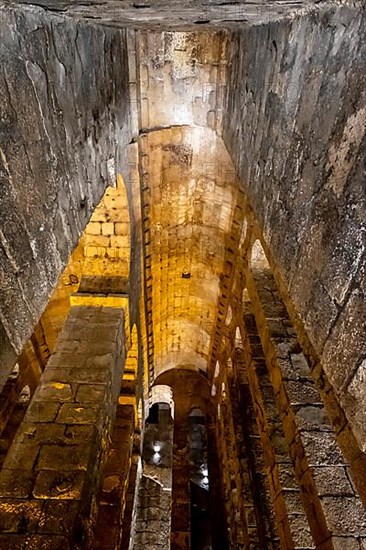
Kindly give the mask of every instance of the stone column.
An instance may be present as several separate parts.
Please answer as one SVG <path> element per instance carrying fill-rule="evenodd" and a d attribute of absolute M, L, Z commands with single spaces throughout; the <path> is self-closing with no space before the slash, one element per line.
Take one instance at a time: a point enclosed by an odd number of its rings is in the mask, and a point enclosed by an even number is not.
<path fill-rule="evenodd" d="M 227 532 L 227 521 L 223 499 L 222 486 L 219 457 L 217 450 L 217 445 L 215 425 L 217 421 L 211 412 L 207 417 L 208 462 L 209 482 L 209 500 L 213 550 L 220 550 L 228 547 Z"/>
<path fill-rule="evenodd" d="M 172 487 L 172 505 L 171 528 L 171 550 L 188 550 L 190 547 L 190 471 L 188 457 L 188 434 L 189 426 L 188 422 L 189 412 L 188 402 L 181 398 L 178 391 L 175 393 L 173 387 L 174 401 L 174 425 L 173 448 Z"/>
<path fill-rule="evenodd" d="M 90 531 L 92 503 L 99 484 L 100 471 L 118 398 L 124 361 L 123 309 L 99 307 L 72 307 L 55 350 L 46 367 L 27 413 L 10 449 L 0 474 L 0 548 L 44 548 L 48 550 L 90 548 L 88 537 Z"/>

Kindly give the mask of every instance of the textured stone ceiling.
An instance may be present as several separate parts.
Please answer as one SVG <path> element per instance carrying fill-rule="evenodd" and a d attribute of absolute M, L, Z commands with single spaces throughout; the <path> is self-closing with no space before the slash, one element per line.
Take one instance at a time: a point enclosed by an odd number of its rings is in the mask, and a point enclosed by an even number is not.
<path fill-rule="evenodd" d="M 232 27 L 255 24 L 263 24 L 294 14 L 300 10 L 318 9 L 319 4 L 328 6 L 335 5 L 340 2 L 308 0 L 284 0 L 280 1 L 256 0 L 250 2 L 242 0 L 225 1 L 221 0 L 137 0 L 133 1 L 109 0 L 90 0 L 86 1 L 72 0 L 8 0 L 5 4 L 18 4 L 44 8 L 50 11 L 115 27 L 133 26 L 134 27 L 192 29 L 200 26 L 211 25 L 223 27 Z"/>
<path fill-rule="evenodd" d="M 236 238 L 231 236 L 237 224 L 234 213 L 238 198 L 238 183 L 230 159 L 221 139 L 211 130 L 204 128 L 177 127 L 149 133 L 142 140 L 142 153 L 148 160 L 149 169 L 148 182 L 151 189 L 149 210 L 150 230 L 150 241 L 146 251 L 151 261 L 152 291 L 152 318 L 154 338 L 155 375 L 174 367 L 206 370 L 209 357 L 211 340 L 216 323 L 218 302 L 221 296 L 221 281 L 225 271 L 225 261 L 228 255 L 228 248 L 237 246 Z"/>
<path fill-rule="evenodd" d="M 225 91 L 227 48 L 227 32 L 220 30 L 213 32 L 154 32 L 142 30 L 137 33 L 135 58 L 139 61 L 136 73 L 136 107 L 139 112 L 140 130 L 139 148 L 142 197 L 147 299 L 148 339 L 151 381 L 163 372 L 175 368 L 187 368 L 207 372 L 220 319 L 224 314 L 231 268 L 230 257 L 238 248 L 242 220 L 241 195 L 235 171 L 220 135 L 223 99 Z"/>

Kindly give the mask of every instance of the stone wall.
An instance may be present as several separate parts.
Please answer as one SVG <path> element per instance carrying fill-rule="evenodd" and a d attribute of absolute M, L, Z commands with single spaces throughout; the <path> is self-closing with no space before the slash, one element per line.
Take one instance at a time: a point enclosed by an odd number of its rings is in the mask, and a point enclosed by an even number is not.
<path fill-rule="evenodd" d="M 131 469 L 133 474 L 134 469 L 132 463 L 133 440 L 134 426 L 134 409 L 132 405 L 118 405 L 116 417 L 113 430 L 110 436 L 110 443 L 107 453 L 102 477 L 102 481 L 97 500 L 98 510 L 95 528 L 92 542 L 94 550 L 111 550 L 120 549 L 122 544 L 122 537 L 125 531 L 129 532 L 131 519 L 126 513 L 127 495 L 130 483 Z"/>
<path fill-rule="evenodd" d="M 264 23 L 284 17 L 290 12 L 300 11 L 305 7 L 309 10 L 316 4 L 315 0 L 301 0 L 295 3 L 291 0 L 275 0 L 270 2 L 259 0 L 255 0 L 249 4 L 244 0 L 236 0 L 231 2 L 219 1 L 208 3 L 204 0 L 197 0 L 193 3 L 189 0 L 139 0 L 135 2 L 129 1 L 123 3 L 119 0 L 107 0 L 102 3 L 97 1 L 69 0 L 5 0 L 22 5 L 41 6 L 51 13 L 59 13 L 79 20 L 96 21 L 101 25 L 119 27 L 137 27 L 183 29 L 190 29 L 217 26 L 242 26 L 247 24 Z"/>
<path fill-rule="evenodd" d="M 0 172 L 1 180 L 0 209 L 2 214 L 0 237 L 0 275 L 2 289 L 0 303 L 0 387 L 39 318 L 58 279 L 92 212 L 99 201 L 108 183 L 115 184 L 116 172 L 123 171 L 124 146 L 129 140 L 129 106 L 128 65 L 125 32 L 75 22 L 37 8 L 20 10 L 1 3 L 0 96 Z"/>
<path fill-rule="evenodd" d="M 290 321 L 279 297 L 277 288 L 268 269 L 254 270 L 247 274 L 247 287 L 254 314 L 250 312 L 251 307 L 247 301 L 244 322 L 251 341 L 251 334 L 259 334 L 261 344 L 264 351 L 268 374 L 259 376 L 260 385 L 266 376 L 273 386 L 264 388 L 265 404 L 269 392 L 273 394 L 272 401 L 264 409 L 269 423 L 273 423 L 276 411 L 284 432 L 273 429 L 274 441 L 280 444 L 281 456 L 278 480 L 286 506 L 290 525 L 296 534 L 297 546 L 311 546 L 310 532 L 315 543 L 327 547 L 351 547 L 358 544 L 358 536 L 363 533 L 365 514 L 359 497 L 351 480 L 350 469 L 339 447 L 318 391 L 312 379 L 309 366 L 298 344 Z M 252 347 L 252 355 L 256 361 L 258 340 L 257 345 Z M 346 507 L 349 511 L 340 522 L 342 510 Z M 261 418 L 263 411 L 258 409 L 256 417 Z"/>
<path fill-rule="evenodd" d="M 123 311 L 117 308 L 89 307 L 73 307 L 59 339 L 55 352 L 50 359 L 22 424 L 8 453 L 0 474 L 0 548 L 18 548 L 28 545 L 35 548 L 64 549 L 90 548 L 89 538 L 95 498 L 112 423 L 114 419 L 119 392 L 124 361 L 124 334 Z"/>
<path fill-rule="evenodd" d="M 237 32 L 233 34 L 224 137 L 263 233 L 267 248 L 295 308 L 353 427 L 361 448 L 366 448 L 365 413 L 362 403 L 365 394 L 364 371 L 366 314 L 365 299 L 365 238 L 366 200 L 364 178 L 366 106 L 364 88 L 366 11 L 355 7 L 340 7 L 329 10 L 321 8 L 318 13 Z"/>

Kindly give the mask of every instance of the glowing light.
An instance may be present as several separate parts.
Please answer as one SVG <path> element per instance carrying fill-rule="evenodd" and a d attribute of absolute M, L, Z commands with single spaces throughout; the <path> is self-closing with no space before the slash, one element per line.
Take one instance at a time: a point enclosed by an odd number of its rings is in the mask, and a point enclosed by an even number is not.
<path fill-rule="evenodd" d="M 202 475 L 206 478 L 208 477 L 208 471 L 207 469 L 203 469 L 202 471 Z"/>
<path fill-rule="evenodd" d="M 208 477 L 204 477 L 203 479 L 203 483 L 206 484 L 208 484 L 209 480 Z"/>
<path fill-rule="evenodd" d="M 155 454 L 158 454 L 161 449 L 161 445 L 159 444 L 154 444 L 153 449 L 155 452 Z"/>

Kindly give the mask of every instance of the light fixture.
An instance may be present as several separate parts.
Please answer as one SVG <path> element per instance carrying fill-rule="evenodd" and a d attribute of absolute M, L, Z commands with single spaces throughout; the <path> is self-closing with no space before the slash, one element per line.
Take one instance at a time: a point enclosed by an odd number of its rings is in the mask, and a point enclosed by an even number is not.
<path fill-rule="evenodd" d="M 153 449 L 155 452 L 155 454 L 158 454 L 161 449 L 161 445 L 157 443 L 155 443 L 153 447 Z"/>

